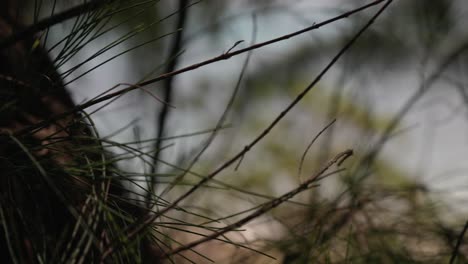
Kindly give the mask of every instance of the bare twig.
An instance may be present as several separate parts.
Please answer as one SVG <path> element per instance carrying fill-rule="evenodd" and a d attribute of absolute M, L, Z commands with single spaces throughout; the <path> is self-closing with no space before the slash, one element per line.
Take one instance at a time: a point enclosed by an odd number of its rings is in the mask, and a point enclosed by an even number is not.
<path fill-rule="evenodd" d="M 171 50 L 169 54 L 169 62 L 164 72 L 170 72 L 174 71 L 178 63 L 179 56 L 176 55 L 181 51 L 184 28 L 187 15 L 187 6 L 189 2 L 188 0 L 179 0 L 179 13 L 176 25 L 176 30 L 178 30 L 174 39 L 174 41 L 171 45 Z M 164 135 L 169 112 L 169 108 L 167 104 L 163 104 L 157 120 L 157 132 L 156 139 L 161 139 Z M 163 89 L 163 100 L 169 104 L 172 102 L 173 84 L 174 75 L 164 80 Z M 151 174 L 157 173 L 157 168 L 160 152 L 161 151 L 156 151 L 161 148 L 162 140 L 156 140 L 154 146 L 155 153 L 153 160 L 153 165 L 151 168 Z M 153 192 L 156 182 L 156 177 L 150 177 L 149 186 L 149 191 Z M 147 198 L 147 202 L 150 203 L 151 194 L 149 194 Z"/>
<path fill-rule="evenodd" d="M 200 151 L 196 154 L 186 169 L 178 176 L 176 178 L 171 185 L 170 185 L 160 194 L 161 196 L 170 191 L 173 186 L 182 180 L 185 176 L 193 167 L 198 162 L 200 158 L 209 147 L 213 141 L 216 137 L 221 128 L 223 127 L 228 114 L 230 111 L 234 103 L 241 86 L 241 84 L 249 64 L 252 53 L 252 51 L 248 52 L 243 64 L 238 78 L 234 89 L 226 106 L 218 121 L 214 130 L 210 134 Z M 251 44 L 255 44 L 257 32 L 257 26 L 256 17 L 254 14 L 252 19 L 253 25 L 251 40 Z"/>
<path fill-rule="evenodd" d="M 172 205 L 162 210 L 158 215 L 162 215 L 171 209 L 172 206 L 176 206 L 183 200 L 204 184 L 228 167 L 244 155 L 270 132 L 284 117 L 293 107 L 299 103 L 302 99 L 321 79 L 338 60 L 354 43 L 361 35 L 387 7 L 393 0 L 389 0 L 369 21 L 342 49 L 338 52 L 321 72 L 317 76 L 295 99 L 272 121 L 269 126 L 265 129 L 249 144 L 245 146 L 243 150 L 222 165 L 217 169 L 208 175 L 184 194 L 174 201 Z M 159 216 L 153 216 L 154 218 L 151 222 Z"/>
<path fill-rule="evenodd" d="M 299 179 L 301 179 L 301 175 L 303 164 L 305 160 L 305 158 L 308 152 L 311 147 L 320 136 L 330 127 L 336 122 L 336 119 L 333 119 L 330 123 L 320 130 L 315 136 L 309 144 L 303 154 L 301 158 L 298 171 L 298 175 Z"/>
<path fill-rule="evenodd" d="M 223 54 L 199 63 L 196 63 L 175 71 L 163 74 L 157 77 L 114 92 L 95 99 L 91 100 L 79 105 L 68 111 L 54 116 L 46 120 L 37 123 L 17 132 L 16 135 L 22 135 L 47 125 L 54 121 L 73 114 L 97 104 L 111 99 L 115 97 L 137 89 L 144 86 L 161 81 L 170 77 L 178 75 L 182 73 L 188 72 L 207 65 L 224 60 L 226 60 L 243 53 L 279 42 L 305 33 L 319 28 L 345 18 L 386 1 L 384 0 L 378 0 L 368 4 L 344 13 L 335 17 L 313 25 L 304 29 L 273 39 L 247 47 L 247 48 L 242 49 L 228 53 Z"/>
<path fill-rule="evenodd" d="M 249 215 L 234 223 L 225 227 L 219 231 L 198 240 L 182 246 L 173 250 L 165 255 L 165 257 L 180 253 L 180 252 L 191 249 L 196 246 L 206 242 L 214 239 L 226 233 L 235 229 L 239 228 L 252 220 L 258 217 L 275 208 L 286 201 L 289 200 L 298 194 L 310 188 L 310 186 L 334 164 L 341 163 L 348 158 L 353 155 L 353 150 L 347 150 L 342 152 L 337 155 L 332 159 L 320 170 L 296 188 L 286 193 L 281 196 L 266 203 L 260 208 Z"/>
<path fill-rule="evenodd" d="M 387 0 L 385 3 L 376 13 L 346 44 L 331 60 L 309 85 L 279 114 L 262 133 L 261 133 L 249 144 L 245 146 L 243 150 L 227 161 L 191 188 L 185 193 L 177 198 L 173 203 L 156 214 L 152 215 L 148 215 L 142 220 L 142 224 L 138 225 L 132 229 L 129 229 L 127 240 L 129 241 L 143 230 L 160 216 L 179 205 L 179 203 L 185 199 L 202 186 L 242 157 L 271 131 L 284 117 L 291 109 L 299 103 L 302 99 L 321 79 L 338 60 L 373 23 L 389 5 L 393 0 Z M 242 50 L 247 51 L 257 47 L 265 46 L 265 43 L 273 43 L 290 37 L 299 34 L 296 32 L 276 39 L 251 46 Z M 103 253 L 102 259 L 104 259 L 112 253 L 120 245 L 115 244 Z M 346 17 L 350 14 L 366 9 L 362 7 L 349 12 L 342 15 L 326 21 L 335 21 L 339 19 L 339 17 Z M 208 61 L 217 60 L 215 59 L 209 60 L 200 64 L 196 64 L 190 67 L 198 68 L 202 65 L 206 65 Z M 310 28 L 309 31 L 317 26 L 322 26 L 326 22 L 322 22 Z M 365 6 L 368 7 L 384 1 L 377 1 Z M 241 50 L 239 51 L 227 54 L 231 57 L 233 53 L 240 54 Z M 224 58 L 225 54 L 219 57 Z M 307 31 L 301 30 L 302 33 Z"/>

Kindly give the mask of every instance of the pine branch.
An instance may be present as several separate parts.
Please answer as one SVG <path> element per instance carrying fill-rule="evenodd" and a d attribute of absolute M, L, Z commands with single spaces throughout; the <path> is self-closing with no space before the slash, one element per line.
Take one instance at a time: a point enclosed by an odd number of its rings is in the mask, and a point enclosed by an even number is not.
<path fill-rule="evenodd" d="M 223 164 L 196 184 L 185 193 L 179 196 L 173 203 L 156 214 L 148 215 L 142 220 L 142 224 L 129 229 L 128 233 L 127 240 L 130 241 L 154 222 L 157 218 L 178 206 L 180 202 L 181 202 L 202 186 L 242 157 L 269 133 L 286 115 L 290 110 L 300 102 L 303 98 L 321 79 L 331 68 L 336 63 L 340 57 L 348 51 L 356 41 L 374 22 L 392 2 L 394 0 L 387 0 L 385 3 L 370 19 L 346 44 L 331 60 L 309 85 L 271 122 L 269 126 L 265 129 L 249 144 L 244 147 L 244 149 Z M 295 34 L 301 34 L 297 32 L 305 32 L 307 31 L 302 30 L 279 38 L 251 46 L 242 50 L 250 50 L 254 47 L 259 47 L 279 41 L 279 39 L 286 39 Z M 106 250 L 103 254 L 103 260 L 113 253 L 118 247 L 122 246 L 122 244 L 117 242 Z M 362 7 L 349 12 L 316 25 L 322 24 L 328 21 L 335 21 L 341 18 L 346 17 L 351 13 L 359 12 L 355 10 L 362 10 L 366 8 Z M 240 51 L 224 54 L 227 55 L 239 52 Z M 378 3 L 383 1 L 376 1 L 372 4 Z M 365 5 L 368 7 L 373 5 L 371 4 Z M 313 30 L 314 26 L 308 28 Z"/>
<path fill-rule="evenodd" d="M 80 15 L 91 12 L 98 9 L 114 0 L 93 0 L 95 1 L 86 2 L 82 4 L 52 16 L 46 18 L 33 24 L 26 28 L 20 31 L 14 33 L 0 41 L 0 50 L 9 47 L 17 42 L 25 39 L 32 36 L 37 33 L 50 27 Z"/>
<path fill-rule="evenodd" d="M 72 110 L 54 116 L 46 120 L 37 123 L 17 132 L 16 135 L 23 135 L 32 132 L 66 116 L 72 115 L 83 110 L 100 103 L 122 95 L 129 92 L 140 88 L 166 79 L 183 73 L 188 72 L 207 65 L 224 60 L 228 60 L 232 57 L 279 42 L 292 38 L 319 28 L 326 25 L 331 24 L 337 21 L 347 18 L 352 15 L 379 4 L 386 0 L 377 0 L 373 2 L 347 12 L 311 26 L 295 32 L 273 39 L 250 46 L 246 48 L 231 52 L 226 53 L 204 61 L 202 62 L 193 64 L 175 71 L 166 73 L 154 78 L 117 91 L 86 102 L 73 108 Z"/>

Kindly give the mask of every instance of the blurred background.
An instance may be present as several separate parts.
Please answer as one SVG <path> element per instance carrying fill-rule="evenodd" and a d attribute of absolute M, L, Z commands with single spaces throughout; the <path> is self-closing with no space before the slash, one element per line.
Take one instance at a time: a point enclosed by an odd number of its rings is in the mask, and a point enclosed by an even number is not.
<path fill-rule="evenodd" d="M 272 263 L 272 258 L 238 247 L 243 244 L 270 255 L 285 263 L 337 262 L 376 263 L 448 262 L 455 250 L 459 252 L 458 259 L 462 264 L 468 248 L 456 245 L 466 219 L 468 132 L 467 56 L 468 36 L 466 29 L 468 5 L 464 1 L 448 0 L 412 0 L 394 2 L 304 98 L 268 135 L 236 164 L 230 167 L 184 202 L 184 207 L 193 213 L 175 212 L 173 217 L 198 227 L 208 223 L 220 226 L 234 222 L 238 213 L 256 206 L 295 188 L 338 153 L 353 148 L 355 155 L 344 163 L 345 170 L 320 180 L 317 186 L 250 223 L 240 232 L 229 237 L 239 246 L 213 241 L 196 249 L 221 263 Z M 137 191 L 133 198 L 144 201 L 142 194 L 149 190 L 148 177 L 155 180 L 154 193 L 163 199 L 171 200 L 240 151 L 265 129 L 318 74 L 335 55 L 378 10 L 378 5 L 310 32 L 280 42 L 175 76 L 172 82 L 172 95 L 166 121 L 160 123 L 166 84 L 158 82 L 124 95 L 107 105 L 101 104 L 88 109 L 101 137 L 109 141 L 109 151 L 125 158 L 119 163 Z M 177 69 L 302 29 L 371 2 L 367 1 L 280 1 L 176 1 L 127 1 L 125 10 L 112 16 L 102 28 L 97 25 L 93 32 L 105 32 L 96 38 L 82 37 L 83 47 L 65 55 L 63 36 L 76 28 L 77 20 L 72 20 L 52 28 L 44 44 L 50 51 L 76 103 L 86 102 L 120 83 L 120 88 L 164 74 L 172 62 Z M 167 218 L 161 228 L 170 237 L 182 243 L 198 238 L 196 234 L 174 228 L 174 221 Z M 47 14 L 53 7 L 61 11 L 77 2 L 71 1 L 44 1 L 40 14 Z M 173 54 L 174 44 L 180 24 L 181 6 L 185 6 L 180 48 Z M 131 153 L 117 144 L 129 144 L 148 156 Z M 149 165 L 156 145 L 158 154 L 155 169 Z M 334 123 L 311 144 L 315 136 L 335 119 Z M 192 261 L 203 263 L 207 260 L 193 254 Z"/>

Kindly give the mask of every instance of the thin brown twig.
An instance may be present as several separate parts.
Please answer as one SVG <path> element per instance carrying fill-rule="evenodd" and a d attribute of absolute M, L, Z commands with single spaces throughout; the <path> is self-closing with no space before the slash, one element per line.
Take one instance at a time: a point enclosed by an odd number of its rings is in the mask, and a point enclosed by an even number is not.
<path fill-rule="evenodd" d="M 214 130 L 210 134 L 200 150 L 194 157 L 190 163 L 184 171 L 174 179 L 173 183 L 163 190 L 160 195 L 162 196 L 168 192 L 178 183 L 183 179 L 188 172 L 192 170 L 193 166 L 198 162 L 201 157 L 209 147 L 218 134 L 221 128 L 223 127 L 227 117 L 233 105 L 241 87 L 241 85 L 245 75 L 253 52 L 248 52 L 243 64 L 238 78 L 234 89 L 225 108 L 218 121 Z M 251 42 L 252 46 L 255 43 L 257 35 L 257 25 L 255 13 L 252 18 L 253 29 L 252 30 Z"/>
<path fill-rule="evenodd" d="M 181 201 L 185 199 L 202 186 L 242 157 L 274 128 L 294 106 L 298 104 L 302 99 L 321 79 L 338 60 L 355 42 L 373 23 L 389 5 L 394 0 L 387 0 L 386 2 L 372 17 L 346 44 L 332 59 L 316 77 L 291 103 L 272 121 L 268 127 L 249 144 L 244 147 L 244 149 L 223 164 L 196 184 L 188 191 L 175 200 L 173 203 L 156 214 L 152 215 L 148 215 L 143 219 L 141 224 L 135 223 L 138 226 L 129 229 L 127 239 L 127 241 L 131 241 L 132 239 L 160 216 L 172 209 L 178 206 Z M 108 248 L 103 254 L 102 259 L 103 259 L 112 254 L 117 247 L 122 245 L 117 244 Z M 359 12 L 355 10 L 363 10 L 366 8 L 362 7 L 326 21 L 335 21 L 342 17 L 346 17 L 353 13 Z M 266 45 L 264 41 L 263 43 L 257 44 L 243 50 L 247 51 L 252 49 L 257 46 L 260 47 Z M 290 38 L 284 36 L 267 42 L 271 44 L 277 41 L 274 40 Z M 367 8 L 383 1 L 377 1 L 365 6 Z M 324 25 L 325 21 L 310 28 Z M 297 32 L 286 36 L 297 35 Z M 195 64 L 195 68 L 200 67 L 199 64 Z M 236 53 L 241 51 L 229 53 L 230 54 Z M 301 30 L 302 33 L 307 31 Z"/>
<path fill-rule="evenodd" d="M 364 32 L 392 1 L 393 0 L 389 0 L 369 21 L 333 58 L 329 63 L 305 89 L 271 122 L 269 126 L 249 144 L 245 146 L 243 150 L 222 165 L 217 169 L 208 175 L 206 177 L 184 194 L 174 201 L 172 205 L 162 210 L 158 215 L 162 215 L 176 206 L 183 200 L 191 194 L 197 189 L 236 161 L 243 156 L 272 130 L 294 106 L 298 104 L 302 99 L 321 79 L 337 61 L 352 45 L 359 37 Z M 153 216 L 154 217 L 153 221 L 159 216 Z M 148 224 L 148 220 L 144 222 Z"/>
<path fill-rule="evenodd" d="M 176 55 L 180 53 L 182 46 L 183 34 L 188 12 L 188 8 L 189 0 L 179 0 L 178 6 L 179 12 L 176 25 L 176 30 L 178 30 L 175 36 L 174 41 L 171 46 L 171 50 L 169 54 L 169 62 L 167 65 L 165 72 L 171 72 L 175 70 L 180 57 Z M 169 113 L 169 105 L 163 104 L 158 116 L 157 123 L 158 124 L 156 138 L 159 139 L 163 137 L 165 132 Z M 173 88 L 173 76 L 172 76 L 164 80 L 163 91 L 164 101 L 170 103 L 172 102 Z M 153 159 L 153 165 L 151 168 L 151 174 L 157 173 L 158 169 L 158 162 L 160 154 L 159 150 L 163 141 L 155 140 L 154 147 L 155 153 Z M 149 186 L 149 191 L 153 192 L 156 186 L 156 177 L 150 177 Z M 148 194 L 147 201 L 149 206 L 151 203 L 151 194 Z"/>
<path fill-rule="evenodd" d="M 243 226 L 247 223 L 256 218 L 275 208 L 300 193 L 310 188 L 310 186 L 334 164 L 341 163 L 348 158 L 353 155 L 353 151 L 349 149 L 345 151 L 338 154 L 332 159 L 321 169 L 319 171 L 304 182 L 294 189 L 271 201 L 265 204 L 257 210 L 249 215 L 234 223 L 225 227 L 221 230 L 203 238 L 182 246 L 173 250 L 170 252 L 166 253 L 164 257 L 167 257 L 172 255 L 177 254 L 183 251 L 191 249 L 196 246 L 211 240 L 215 239 L 220 236 L 228 232 L 239 228 Z"/>
<path fill-rule="evenodd" d="M 317 133 L 307 147 L 302 156 L 300 162 L 298 172 L 298 176 L 301 181 L 301 174 L 304 161 L 307 154 L 311 147 L 320 136 L 330 127 L 336 122 L 336 119 L 333 119 L 330 123 L 320 130 L 319 133 Z"/>
<path fill-rule="evenodd" d="M 111 99 L 115 97 L 137 89 L 143 86 L 149 85 L 180 74 L 191 71 L 204 66 L 217 62 L 230 59 L 230 58 L 252 50 L 266 46 L 294 37 L 319 28 L 337 21 L 343 19 L 347 18 L 352 15 L 389 0 L 377 0 L 368 4 L 344 13 L 319 23 L 315 23 L 311 26 L 295 32 L 273 39 L 263 42 L 235 51 L 223 54 L 199 63 L 196 63 L 172 72 L 165 73 L 157 77 L 114 92 L 81 104 L 66 112 L 54 116 L 22 130 L 18 131 L 15 135 L 22 135 L 45 126 L 49 123 L 75 113 L 81 111 L 94 105 Z"/>

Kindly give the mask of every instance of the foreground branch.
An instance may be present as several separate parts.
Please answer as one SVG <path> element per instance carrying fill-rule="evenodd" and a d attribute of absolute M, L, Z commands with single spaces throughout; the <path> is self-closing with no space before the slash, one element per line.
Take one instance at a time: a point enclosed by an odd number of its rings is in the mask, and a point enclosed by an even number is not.
<path fill-rule="evenodd" d="M 294 100 L 272 121 L 268 127 L 249 144 L 245 146 L 243 150 L 222 165 L 217 169 L 208 175 L 188 191 L 173 202 L 170 206 L 163 209 L 159 213 L 148 219 L 145 223 L 148 224 L 153 221 L 159 216 L 174 208 L 182 201 L 203 185 L 222 171 L 230 166 L 239 159 L 241 158 L 270 132 L 284 117 L 287 113 L 299 103 L 302 99 L 321 79 L 338 60 L 370 26 L 375 20 L 386 8 L 393 0 L 389 0 L 369 21 L 332 59 L 327 65 L 317 76 Z"/>
<path fill-rule="evenodd" d="M 282 111 L 271 123 L 268 127 L 249 144 L 245 146 L 243 150 L 220 166 L 220 167 L 208 175 L 177 199 L 170 205 L 159 212 L 152 215 L 149 215 L 143 220 L 141 225 L 135 227 L 129 228 L 127 240 L 130 241 L 152 223 L 159 217 L 179 205 L 179 203 L 185 199 L 202 186 L 242 157 L 253 147 L 267 135 L 284 117 L 292 108 L 296 106 L 309 91 L 313 88 L 338 60 L 345 52 L 349 50 L 359 37 L 365 32 L 390 4 L 393 0 L 387 0 L 386 2 L 366 24 L 356 33 L 352 39 L 348 41 L 344 47 L 339 51 L 325 67 L 307 87 Z M 117 244 L 110 248 L 103 254 L 103 258 L 108 256 L 118 247 L 123 245 Z M 252 46 L 243 50 L 251 50 L 254 46 Z M 376 1 L 372 4 L 383 2 L 381 1 Z M 363 10 L 362 7 L 354 10 Z M 334 17 L 333 21 L 339 20 Z M 273 41 L 266 41 L 271 43 Z"/>
<path fill-rule="evenodd" d="M 100 97 L 86 102 L 73 108 L 73 109 L 43 121 L 37 123 L 17 132 L 16 135 L 22 135 L 43 127 L 57 120 L 73 114 L 88 108 L 99 103 L 103 102 L 122 95 L 126 93 L 147 85 L 152 84 L 183 73 L 188 72 L 207 65 L 224 60 L 226 60 L 243 53 L 276 43 L 305 33 L 319 28 L 345 18 L 386 1 L 384 0 L 378 0 L 342 14 L 335 17 L 313 25 L 304 29 L 267 41 L 253 45 L 243 49 L 226 53 L 205 61 L 191 65 L 175 71 L 163 74 L 157 77 L 134 85 Z M 386 0 L 388 1 L 386 5 L 392 1 Z"/>
<path fill-rule="evenodd" d="M 225 227 L 221 230 L 196 241 L 187 244 L 175 249 L 170 252 L 166 253 L 165 257 L 180 253 L 180 252 L 191 249 L 196 246 L 214 239 L 231 231 L 239 228 L 256 218 L 275 208 L 281 204 L 289 200 L 298 194 L 310 188 L 311 185 L 320 179 L 323 179 L 322 175 L 333 165 L 336 164 L 338 165 L 343 163 L 346 159 L 353 155 L 353 150 L 347 150 L 342 152 L 337 155 L 324 166 L 321 170 L 301 184 L 296 188 L 269 202 L 265 204 L 257 210 L 249 215 L 234 223 Z"/>
<path fill-rule="evenodd" d="M 70 9 L 49 17 L 37 22 L 30 26 L 18 32 L 14 33 L 0 41 L 0 50 L 8 47 L 35 34 L 52 26 L 63 22 L 74 17 L 80 16 L 80 15 L 94 11 L 111 2 L 113 0 L 94 0 L 77 6 Z"/>

